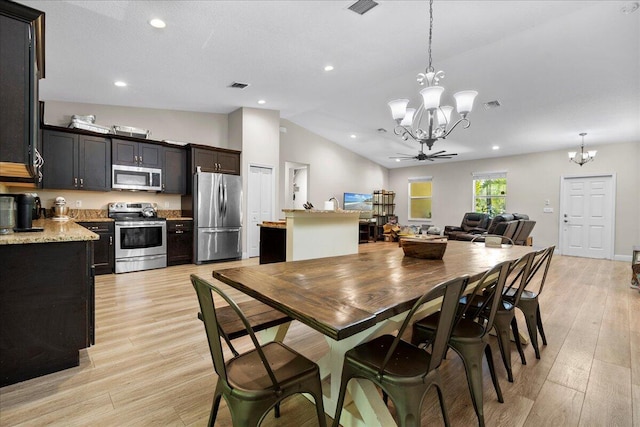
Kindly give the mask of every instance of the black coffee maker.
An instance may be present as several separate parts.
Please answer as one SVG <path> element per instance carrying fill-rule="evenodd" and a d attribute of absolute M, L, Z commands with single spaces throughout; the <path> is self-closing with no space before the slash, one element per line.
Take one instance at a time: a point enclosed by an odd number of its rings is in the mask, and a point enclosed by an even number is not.
<path fill-rule="evenodd" d="M 29 193 L 15 194 L 16 212 L 16 228 L 13 230 L 18 232 L 25 231 L 41 231 L 43 228 L 34 228 L 32 225 L 32 220 L 40 218 L 41 207 L 41 203 L 40 199 L 37 195 Z"/>

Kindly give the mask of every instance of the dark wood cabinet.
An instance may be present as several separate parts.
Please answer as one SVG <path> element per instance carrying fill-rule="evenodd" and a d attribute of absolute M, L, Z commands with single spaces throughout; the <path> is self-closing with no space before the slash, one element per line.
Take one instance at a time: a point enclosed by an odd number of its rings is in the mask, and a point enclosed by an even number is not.
<path fill-rule="evenodd" d="M 192 174 L 196 172 L 198 167 L 204 172 L 222 173 L 240 175 L 240 151 L 203 146 L 198 146 L 190 144 L 190 170 Z"/>
<path fill-rule="evenodd" d="M 39 120 L 38 79 L 44 77 L 44 13 L 14 2 L 2 1 L 0 5 L 0 111 L 0 175 L 5 182 L 39 183 Z"/>
<path fill-rule="evenodd" d="M 183 148 L 163 147 L 163 192 L 170 194 L 185 194 L 187 187 L 187 173 L 186 150 Z"/>
<path fill-rule="evenodd" d="M 91 264 L 93 246 L 90 241 L 72 241 L 55 243 L 0 245 L 0 275 L 2 282 L 0 289 L 0 374 L 0 387 L 79 365 L 79 349 L 88 347 L 94 340 L 94 307 L 93 278 Z"/>
<path fill-rule="evenodd" d="M 264 264 L 280 262 L 286 262 L 286 228 L 274 227 L 260 226 L 260 244 L 259 263 Z"/>
<path fill-rule="evenodd" d="M 193 220 L 167 220 L 167 266 L 192 263 L 193 247 Z"/>
<path fill-rule="evenodd" d="M 101 137 L 48 130 L 44 129 L 43 134 L 43 156 L 44 160 L 43 175 L 43 187 L 49 189 L 70 189 L 100 191 L 111 191 L 111 181 L 110 169 L 111 161 L 111 150 L 110 139 Z"/>
<path fill-rule="evenodd" d="M 93 263 L 96 275 L 107 274 L 113 273 L 114 269 L 114 258 L 115 254 L 114 241 L 114 233 L 115 227 L 113 222 L 77 222 L 79 224 L 100 236 L 99 240 L 93 242 L 94 246 L 93 257 Z"/>
<path fill-rule="evenodd" d="M 157 168 L 161 169 L 163 161 L 162 152 L 163 147 L 158 144 L 139 142 L 112 138 L 112 164 L 132 166 Z"/>

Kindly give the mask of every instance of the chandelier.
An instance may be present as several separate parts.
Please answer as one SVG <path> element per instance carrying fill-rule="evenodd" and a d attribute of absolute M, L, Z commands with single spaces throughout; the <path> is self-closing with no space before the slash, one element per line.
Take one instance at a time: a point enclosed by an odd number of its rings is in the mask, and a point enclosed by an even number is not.
<path fill-rule="evenodd" d="M 594 160 L 597 152 L 596 150 L 590 150 L 585 153 L 584 148 L 584 137 L 588 133 L 582 133 L 578 134 L 582 137 L 582 143 L 580 149 L 580 153 L 575 152 L 568 152 L 569 160 L 571 162 L 573 162 L 581 166 L 584 164 Z"/>
<path fill-rule="evenodd" d="M 397 122 L 393 132 L 407 141 L 409 137 L 422 145 L 426 144 L 430 150 L 435 142 L 439 139 L 445 139 L 461 122 L 464 128 L 469 128 L 470 122 L 466 117 L 472 110 L 474 100 L 478 93 L 471 90 L 460 91 L 454 94 L 457 110 L 461 117 L 454 124 L 450 123 L 453 106 L 440 106 L 440 98 L 445 88 L 438 84 L 445 76 L 443 71 L 435 71 L 432 65 L 433 0 L 429 1 L 429 15 L 430 19 L 428 53 L 428 66 L 424 73 L 417 74 L 417 80 L 419 84 L 426 87 L 420 91 L 423 102 L 418 108 L 407 108 L 410 99 L 399 99 L 391 101 L 388 104 L 391 109 L 392 117 Z"/>

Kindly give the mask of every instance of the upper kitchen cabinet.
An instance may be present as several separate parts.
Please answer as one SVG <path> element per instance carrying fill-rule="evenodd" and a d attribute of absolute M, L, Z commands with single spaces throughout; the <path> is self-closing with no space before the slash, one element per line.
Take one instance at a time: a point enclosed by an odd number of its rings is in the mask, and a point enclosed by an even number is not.
<path fill-rule="evenodd" d="M 161 169 L 163 161 L 163 146 L 156 144 L 132 141 L 112 138 L 112 158 L 113 164 L 121 165 L 156 168 Z"/>
<path fill-rule="evenodd" d="M 189 148 L 190 152 L 189 157 L 189 169 L 192 174 L 196 172 L 199 166 L 202 172 L 224 173 L 229 174 L 240 175 L 240 151 L 212 147 L 190 144 Z"/>
<path fill-rule="evenodd" d="M 45 17 L 44 13 L 14 2 L 2 1 L 0 5 L 0 109 L 2 113 L 0 117 L 0 181 L 30 183 L 34 186 L 39 182 L 41 163 L 38 142 L 39 111 L 38 92 L 38 80 L 44 77 L 44 35 Z"/>
<path fill-rule="evenodd" d="M 109 138 L 50 130 L 44 129 L 43 134 L 43 157 L 45 162 L 43 169 L 43 187 L 49 189 L 68 189 L 102 191 L 111 191 L 111 143 Z"/>
<path fill-rule="evenodd" d="M 171 194 L 185 194 L 187 187 L 187 171 L 186 150 L 181 147 L 177 148 L 171 147 L 163 147 L 163 177 L 163 192 Z"/>

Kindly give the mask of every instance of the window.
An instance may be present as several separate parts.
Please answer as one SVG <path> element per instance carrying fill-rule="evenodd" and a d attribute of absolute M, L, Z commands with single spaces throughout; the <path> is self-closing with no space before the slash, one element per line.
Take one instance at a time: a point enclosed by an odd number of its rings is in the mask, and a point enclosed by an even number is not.
<path fill-rule="evenodd" d="M 424 177 L 409 178 L 408 189 L 408 200 L 409 204 L 408 209 L 408 220 L 423 220 L 432 218 L 432 176 Z"/>
<path fill-rule="evenodd" d="M 506 189 L 507 185 L 506 172 L 490 172 L 486 173 L 473 173 L 474 197 L 474 204 L 473 208 L 475 212 L 488 213 L 491 217 L 506 212 Z"/>

